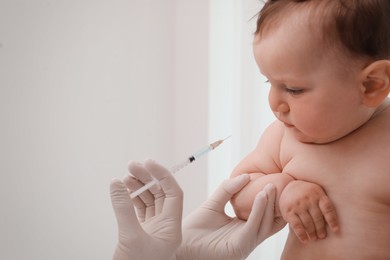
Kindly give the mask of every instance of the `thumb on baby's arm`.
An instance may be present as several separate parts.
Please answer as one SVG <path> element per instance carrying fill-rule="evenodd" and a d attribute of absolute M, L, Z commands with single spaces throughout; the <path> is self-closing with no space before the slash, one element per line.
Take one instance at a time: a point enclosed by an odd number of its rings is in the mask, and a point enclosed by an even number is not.
<path fill-rule="evenodd" d="M 231 179 L 228 179 L 223 182 L 205 202 L 203 206 L 221 213 L 224 212 L 225 206 L 232 198 L 239 191 L 248 183 L 250 179 L 247 173 L 239 176 L 237 176 Z"/>

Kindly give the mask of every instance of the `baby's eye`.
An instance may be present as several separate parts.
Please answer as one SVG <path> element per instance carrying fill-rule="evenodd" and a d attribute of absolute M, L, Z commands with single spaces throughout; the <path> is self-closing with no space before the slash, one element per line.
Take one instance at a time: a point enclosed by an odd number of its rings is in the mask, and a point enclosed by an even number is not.
<path fill-rule="evenodd" d="M 284 90 L 292 95 L 298 95 L 303 93 L 304 91 L 303 89 L 287 88 Z"/>

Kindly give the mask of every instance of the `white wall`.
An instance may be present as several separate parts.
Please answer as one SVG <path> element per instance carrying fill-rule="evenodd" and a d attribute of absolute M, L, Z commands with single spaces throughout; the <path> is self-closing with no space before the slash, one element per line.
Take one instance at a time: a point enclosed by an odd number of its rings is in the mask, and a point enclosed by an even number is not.
<path fill-rule="evenodd" d="M 208 119 L 209 95 L 208 90 L 209 84 L 208 80 L 209 76 L 209 0 L 177 0 L 175 8 L 175 22 L 174 26 L 175 30 L 174 63 L 175 68 L 174 73 L 174 139 L 174 160 L 172 164 L 182 161 L 187 156 L 203 147 L 213 140 L 209 138 L 208 133 L 209 126 Z M 207 165 L 208 159 L 212 158 L 213 152 L 207 157 L 200 158 L 200 160 L 190 165 L 185 169 L 177 173 L 176 177 L 181 186 L 184 191 L 184 216 L 197 207 L 207 198 Z"/>
<path fill-rule="evenodd" d="M 110 203 L 108 189 L 111 178 L 124 176 L 128 159 L 142 160 L 149 156 L 167 164 L 174 160 L 174 69 L 175 1 L 136 0 L 132 1 L 84 0 L 51 1 L 45 0 L 0 0 L 0 206 L 0 259 L 78 260 L 83 259 L 110 259 L 116 242 L 116 225 Z"/>

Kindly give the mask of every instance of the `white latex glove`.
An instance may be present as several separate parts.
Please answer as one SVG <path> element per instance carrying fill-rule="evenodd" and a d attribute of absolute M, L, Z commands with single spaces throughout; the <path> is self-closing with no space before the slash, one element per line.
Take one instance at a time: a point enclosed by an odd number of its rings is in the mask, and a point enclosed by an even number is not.
<path fill-rule="evenodd" d="M 225 205 L 232 197 L 236 193 L 240 190 L 248 183 L 250 179 L 249 175 L 244 174 L 232 179 L 227 180 L 222 183 L 212 196 L 207 199 L 203 205 L 192 213 L 184 220 L 183 229 L 183 240 L 181 245 L 178 250 L 174 259 L 184 260 L 185 259 L 203 259 L 212 260 L 219 259 L 223 260 L 232 259 L 242 259 L 247 257 L 260 243 L 271 235 L 280 230 L 284 226 L 277 226 L 274 223 L 274 208 L 276 192 L 276 188 L 271 184 L 267 185 L 256 197 L 251 212 L 247 221 L 240 220 L 236 217 L 232 218 L 226 215 L 224 209 Z"/>
<path fill-rule="evenodd" d="M 143 164 L 133 162 L 129 164 L 129 170 L 136 178 L 128 176 L 122 181 L 116 179 L 111 182 L 110 189 L 111 199 L 118 225 L 118 231 L 119 235 L 118 242 L 113 258 L 114 260 L 157 259 L 170 259 L 179 245 L 182 237 L 181 230 L 182 207 L 183 203 L 183 195 L 182 191 L 169 171 L 150 159 Z M 129 195 L 129 191 L 138 189 L 143 183 L 151 180 L 151 176 L 159 180 L 161 189 L 155 186 L 141 194 L 132 201 Z M 136 216 L 133 205 L 137 208 L 139 219 Z"/>

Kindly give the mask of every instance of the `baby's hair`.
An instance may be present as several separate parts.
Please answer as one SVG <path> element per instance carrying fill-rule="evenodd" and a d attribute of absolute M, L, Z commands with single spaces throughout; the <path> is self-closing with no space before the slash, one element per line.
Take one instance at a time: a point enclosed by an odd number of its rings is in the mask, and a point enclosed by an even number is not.
<path fill-rule="evenodd" d="M 309 14 L 310 23 L 315 26 L 320 25 L 321 42 L 325 43 L 329 46 L 335 46 L 339 47 L 353 57 L 364 57 L 376 60 L 390 58 L 390 0 L 267 0 L 259 14 L 257 21 L 257 26 L 255 34 L 259 34 L 261 36 L 264 31 L 272 29 L 272 26 L 279 24 L 285 15 L 295 15 L 293 12 L 297 10 L 304 10 L 303 14 Z M 312 27 L 317 31 L 318 27 Z"/>

